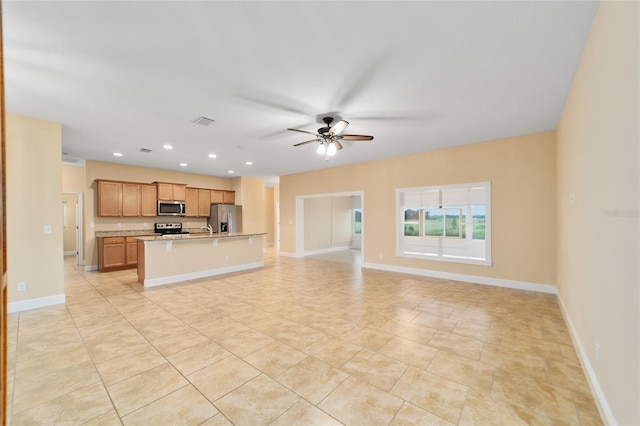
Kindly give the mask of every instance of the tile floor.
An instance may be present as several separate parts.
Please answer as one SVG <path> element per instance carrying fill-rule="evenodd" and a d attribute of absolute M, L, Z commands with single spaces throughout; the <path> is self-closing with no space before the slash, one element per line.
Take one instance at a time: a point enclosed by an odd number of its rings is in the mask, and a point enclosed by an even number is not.
<path fill-rule="evenodd" d="M 346 251 L 339 262 L 335 254 L 304 259 L 281 258 L 268 248 L 263 269 L 144 290 L 136 281 L 135 272 L 87 273 L 68 262 L 64 263 L 67 304 L 9 315 L 9 425 L 64 424 L 123 425 L 340 425 L 476 424 L 481 425 L 554 424 L 596 425 L 601 422 L 555 297 L 550 295 L 363 269 L 357 265 L 358 253 Z"/>

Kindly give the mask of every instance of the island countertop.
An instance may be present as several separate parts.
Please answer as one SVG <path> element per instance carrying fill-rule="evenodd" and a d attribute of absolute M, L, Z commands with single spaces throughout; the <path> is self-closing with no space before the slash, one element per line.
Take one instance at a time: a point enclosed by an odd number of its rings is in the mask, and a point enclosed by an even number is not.
<path fill-rule="evenodd" d="M 146 242 L 154 241 L 181 240 L 189 240 L 212 239 L 220 239 L 253 237 L 257 236 L 266 235 L 266 233 L 244 233 L 241 232 L 237 233 L 215 233 L 211 234 L 207 233 L 174 234 L 140 236 L 135 239 Z"/>

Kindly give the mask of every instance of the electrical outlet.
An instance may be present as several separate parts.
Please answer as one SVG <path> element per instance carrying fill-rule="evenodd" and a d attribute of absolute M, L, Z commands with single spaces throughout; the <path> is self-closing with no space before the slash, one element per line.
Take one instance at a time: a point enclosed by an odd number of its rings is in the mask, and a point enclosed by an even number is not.
<path fill-rule="evenodd" d="M 227 261 L 229 261 L 229 256 L 225 256 L 225 261 L 229 262 Z"/>
<path fill-rule="evenodd" d="M 379 260 L 382 260 L 383 258 L 383 254 L 379 254 L 378 257 Z"/>
<path fill-rule="evenodd" d="M 117 225 L 118 228 L 121 228 L 122 227 L 122 223 L 118 222 Z"/>
<path fill-rule="evenodd" d="M 597 342 L 595 345 L 595 359 L 598 363 L 600 359 L 600 346 Z"/>
<path fill-rule="evenodd" d="M 17 283 L 17 290 L 20 291 L 26 291 L 27 287 L 27 286 L 26 282 L 21 282 Z"/>
<path fill-rule="evenodd" d="M 45 235 L 46 234 L 51 234 L 52 232 L 52 226 L 50 225 L 45 225 L 43 230 L 44 230 Z"/>

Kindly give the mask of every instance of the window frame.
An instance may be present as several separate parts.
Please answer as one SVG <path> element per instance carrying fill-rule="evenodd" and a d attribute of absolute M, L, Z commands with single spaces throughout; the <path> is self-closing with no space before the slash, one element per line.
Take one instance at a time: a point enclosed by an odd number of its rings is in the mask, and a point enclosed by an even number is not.
<path fill-rule="evenodd" d="M 403 188 L 396 189 L 396 255 L 399 257 L 431 260 L 447 262 L 492 266 L 491 241 L 491 181 L 482 182 Z M 443 240 L 450 240 L 472 241 L 484 241 L 473 238 L 473 225 L 472 206 L 481 205 L 476 202 L 472 203 L 467 198 L 464 230 L 459 218 L 458 224 L 460 231 L 460 236 L 446 236 L 446 228 L 443 236 L 430 236 L 424 235 L 424 215 L 425 207 L 436 207 L 434 206 L 418 206 L 419 228 L 419 236 L 404 236 L 405 217 L 404 194 L 412 192 L 421 192 L 438 191 L 439 202 L 442 203 L 442 197 L 443 191 L 455 189 L 468 189 L 484 187 L 485 227 L 484 250 L 484 258 L 474 257 L 456 256 L 449 254 L 443 254 Z M 437 253 L 421 253 L 408 251 L 403 248 L 412 241 L 437 241 Z M 444 211 L 443 219 L 446 224 L 446 209 L 460 209 L 459 205 L 446 206 L 442 204 L 438 207 Z M 465 238 L 461 238 L 464 232 Z"/>

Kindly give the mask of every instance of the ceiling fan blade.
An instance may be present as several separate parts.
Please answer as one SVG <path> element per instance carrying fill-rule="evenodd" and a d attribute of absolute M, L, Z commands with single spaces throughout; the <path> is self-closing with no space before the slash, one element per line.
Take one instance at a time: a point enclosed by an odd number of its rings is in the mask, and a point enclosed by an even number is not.
<path fill-rule="evenodd" d="M 292 145 L 295 147 L 310 143 L 315 142 L 319 141 L 317 140 L 319 139 L 314 139 L 310 140 L 299 143 Z"/>
<path fill-rule="evenodd" d="M 343 149 L 342 143 L 341 145 L 340 142 L 336 140 L 333 141 L 333 142 L 336 146 L 337 150 L 339 150 Z"/>
<path fill-rule="evenodd" d="M 344 140 L 349 140 L 358 141 L 356 140 L 369 141 L 374 139 L 374 137 L 373 136 L 363 135 L 343 135 L 340 137 Z"/>
<path fill-rule="evenodd" d="M 317 136 L 317 134 L 313 132 L 302 130 L 290 128 L 289 128 L 286 130 L 294 131 L 302 133 L 309 134 L 316 136 Z"/>
<path fill-rule="evenodd" d="M 329 133 L 334 134 L 339 134 L 346 129 L 346 128 L 349 124 L 350 123 L 344 120 L 340 120 L 340 121 L 336 123 L 333 127 L 330 128 Z"/>

